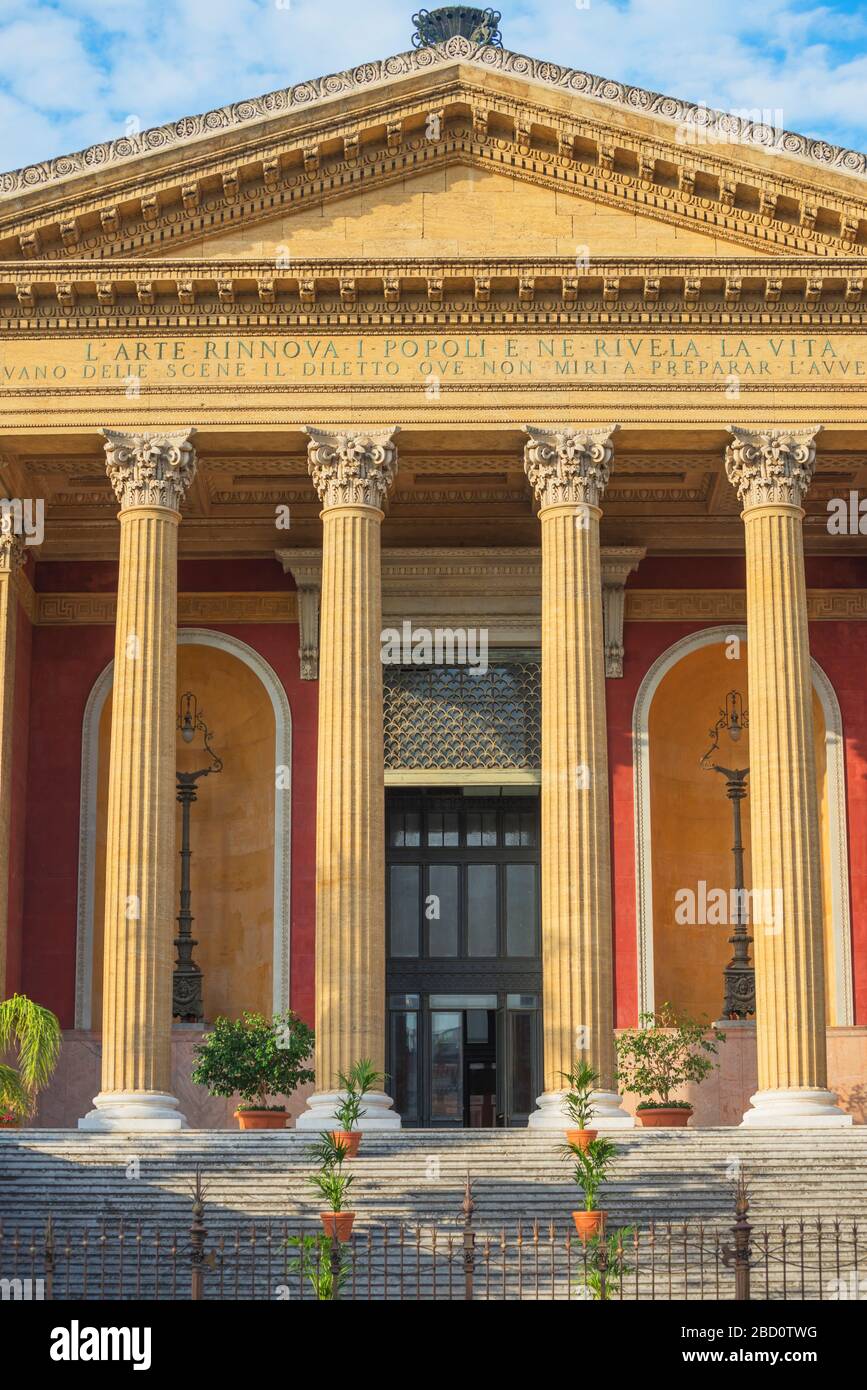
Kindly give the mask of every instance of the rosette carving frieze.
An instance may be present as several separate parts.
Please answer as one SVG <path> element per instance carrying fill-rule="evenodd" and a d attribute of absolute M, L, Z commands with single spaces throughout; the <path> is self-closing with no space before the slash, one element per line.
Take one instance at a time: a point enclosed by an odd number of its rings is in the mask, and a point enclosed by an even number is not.
<path fill-rule="evenodd" d="M 105 438 L 106 468 L 109 479 L 122 509 L 145 506 L 178 510 L 196 473 L 196 455 L 191 440 L 195 431 L 191 428 L 176 432 L 127 433 L 106 429 L 102 431 Z"/>
<path fill-rule="evenodd" d="M 744 509 L 770 504 L 800 506 L 810 486 L 815 466 L 816 437 L 822 426 L 796 430 L 782 428 L 760 429 L 730 427 L 733 440 L 726 450 L 725 461 L 727 475 Z"/>
<path fill-rule="evenodd" d="M 607 426 L 591 428 L 567 428 L 553 430 L 524 426 L 529 438 L 524 451 L 524 465 L 526 474 L 540 507 L 562 504 L 574 504 L 599 507 L 610 476 L 610 464 L 613 453 L 613 436 L 618 426 Z"/>
<path fill-rule="evenodd" d="M 309 472 L 323 508 L 353 505 L 369 506 L 382 509 L 396 476 L 398 459 L 395 438 L 399 427 L 377 431 L 326 431 L 307 426 L 306 431 L 310 438 L 308 446 L 308 464 Z"/>

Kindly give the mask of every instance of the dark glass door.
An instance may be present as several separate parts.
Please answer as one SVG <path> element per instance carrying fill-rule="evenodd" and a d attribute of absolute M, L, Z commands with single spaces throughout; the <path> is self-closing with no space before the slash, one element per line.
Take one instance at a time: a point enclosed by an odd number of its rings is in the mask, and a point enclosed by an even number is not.
<path fill-rule="evenodd" d="M 387 875 L 389 1035 L 387 1067 L 396 1108 L 407 1126 L 460 1128 L 526 1124 L 540 1088 L 540 1010 L 538 804 L 536 797 L 483 797 L 417 792 L 388 795 Z"/>

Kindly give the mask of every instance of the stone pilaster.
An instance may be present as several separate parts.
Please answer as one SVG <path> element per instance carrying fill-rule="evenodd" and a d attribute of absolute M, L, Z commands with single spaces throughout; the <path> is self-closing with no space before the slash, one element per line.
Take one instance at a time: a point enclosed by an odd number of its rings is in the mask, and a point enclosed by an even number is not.
<path fill-rule="evenodd" d="M 607 678 L 622 678 L 624 654 L 625 585 L 629 574 L 635 571 L 647 553 L 645 547 L 604 547 L 601 553 L 604 646 L 605 652 L 605 673 Z"/>
<path fill-rule="evenodd" d="M 327 432 L 309 428 L 309 470 L 322 504 L 323 537 L 320 623 L 316 865 L 316 1091 L 296 1126 L 319 1130 L 330 1126 L 338 1096 L 337 1077 L 366 1056 L 383 1072 L 386 1022 L 385 979 L 385 880 L 381 581 L 380 534 L 385 502 L 397 471 L 396 430 Z M 361 1128 L 397 1128 L 400 1122 L 386 1094 L 368 1095 Z"/>
<path fill-rule="evenodd" d="M 105 430 L 107 471 L 120 505 L 120 542 L 109 781 L 105 906 L 102 1061 L 101 1090 L 89 1115 L 79 1122 L 81 1128 L 118 1131 L 175 1130 L 185 1124 L 171 1093 L 171 982 L 174 927 L 177 613 L 177 542 L 180 505 L 196 471 L 191 432 L 126 434 Z"/>
<path fill-rule="evenodd" d="M 811 669 L 808 634 L 801 505 L 813 477 L 816 429 L 736 428 L 726 454 L 727 474 L 741 502 L 745 529 L 750 745 L 751 850 L 754 900 L 766 905 L 759 922 L 753 912 L 759 1088 L 743 1121 L 750 1126 L 833 1126 L 851 1123 L 827 1088 L 822 896 L 819 821 L 814 752 Z"/>
<path fill-rule="evenodd" d="M 615 1082 L 612 922 L 605 677 L 599 523 L 612 454 L 612 428 L 546 430 L 529 427 L 524 466 L 539 507 L 542 557 L 542 714 L 541 877 L 544 1065 L 544 1092 L 529 1123 L 532 1127 L 564 1129 L 568 1124 L 562 1105 L 563 1073 L 571 1070 L 577 1056 L 588 1060 L 599 1075 L 595 1122 L 600 1128 L 631 1127 L 633 1120 L 621 1110 Z"/>
<path fill-rule="evenodd" d="M 8 926 L 11 823 L 14 800 L 12 782 L 14 747 L 14 702 L 18 609 L 18 575 L 24 561 L 25 550 L 22 538 L 12 530 L 8 516 L 0 532 L 0 998 L 5 998 Z"/>

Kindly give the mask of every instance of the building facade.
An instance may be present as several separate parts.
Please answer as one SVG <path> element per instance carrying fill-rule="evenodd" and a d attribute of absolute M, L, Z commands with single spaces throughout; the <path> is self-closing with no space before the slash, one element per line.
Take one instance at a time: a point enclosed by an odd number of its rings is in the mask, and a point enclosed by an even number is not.
<path fill-rule="evenodd" d="M 8 520 L 0 544 L 0 915 L 5 982 L 56 1010 L 66 1031 L 62 1062 L 37 1122 L 126 1130 L 231 1124 L 230 1109 L 191 1086 L 190 1056 L 203 1024 L 172 1020 L 181 823 L 175 773 L 200 769 L 178 734 L 179 696 L 194 694 L 222 763 L 191 807 L 192 909 L 205 1018 L 291 1007 L 316 1025 L 316 1092 L 295 1102 L 299 1127 L 323 1128 L 341 1070 L 367 1056 L 390 1078 L 365 1118 L 373 1126 L 563 1125 L 562 1078 L 578 1054 L 595 1065 L 599 1124 L 629 1126 L 635 1099 L 617 1093 L 614 1036 L 663 1002 L 699 1018 L 720 1019 L 738 914 L 729 786 L 736 771 L 748 789 L 741 808 L 756 1014 L 728 1020 L 720 1067 L 696 1099 L 699 1124 L 832 1125 L 864 1122 L 867 1072 L 867 519 L 866 156 L 509 52 L 483 36 L 458 34 L 374 63 L 0 177 L 0 480 Z"/>

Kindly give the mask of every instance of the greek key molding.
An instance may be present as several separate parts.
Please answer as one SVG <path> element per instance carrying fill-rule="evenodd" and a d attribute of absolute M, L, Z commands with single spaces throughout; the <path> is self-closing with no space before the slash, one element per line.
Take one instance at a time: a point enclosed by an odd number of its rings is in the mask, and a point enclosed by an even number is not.
<path fill-rule="evenodd" d="M 326 431 L 305 425 L 305 430 L 310 437 L 308 447 L 309 473 L 324 509 L 350 505 L 359 505 L 382 509 L 397 473 L 397 449 L 393 437 L 400 431 L 398 426 L 385 430 L 361 431 L 356 429 Z"/>
<path fill-rule="evenodd" d="M 195 429 L 189 427 L 178 432 L 126 433 L 104 429 L 107 474 L 123 511 L 133 507 L 158 507 L 178 512 L 196 473 L 196 456 L 191 441 Z"/>
<path fill-rule="evenodd" d="M 540 508 L 561 504 L 571 504 L 599 507 L 610 476 L 610 464 L 613 453 L 613 435 L 618 427 L 613 425 L 590 428 L 563 428 L 551 430 L 530 426 L 523 427 L 530 438 L 524 449 L 525 471 Z"/>
<path fill-rule="evenodd" d="M 252 623 L 261 624 L 292 624 L 298 621 L 297 595 L 291 591 L 262 592 L 202 593 L 188 592 L 178 594 L 178 622 L 182 625 L 222 625 Z M 116 613 L 116 595 L 83 593 L 41 593 L 35 595 L 34 623 L 41 626 L 114 625 Z"/>
<path fill-rule="evenodd" d="M 626 620 L 632 622 L 692 621 L 702 623 L 742 623 L 746 621 L 746 599 L 744 590 L 685 590 L 630 589 L 626 591 Z M 867 589 L 807 589 L 807 610 L 809 621 L 867 621 Z"/>
<path fill-rule="evenodd" d="M 733 443 L 727 446 L 725 456 L 726 472 L 744 510 L 769 504 L 801 506 L 811 483 L 815 466 L 816 447 L 815 440 L 822 426 L 815 426 L 792 431 L 784 427 L 769 429 L 754 429 L 732 426 Z"/>

